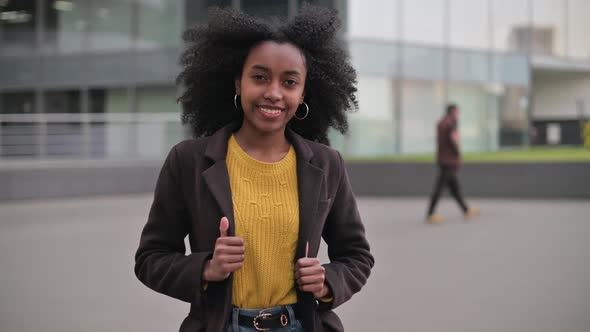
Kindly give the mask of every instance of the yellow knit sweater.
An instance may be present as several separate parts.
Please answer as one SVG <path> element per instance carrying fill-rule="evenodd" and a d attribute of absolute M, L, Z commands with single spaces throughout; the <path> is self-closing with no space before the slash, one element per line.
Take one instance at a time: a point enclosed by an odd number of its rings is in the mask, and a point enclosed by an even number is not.
<path fill-rule="evenodd" d="M 296 156 L 293 146 L 281 161 L 274 163 L 261 162 L 251 157 L 243 151 L 232 134 L 228 144 L 227 163 L 231 188 L 235 221 L 235 235 L 244 238 L 245 246 L 245 257 L 243 266 L 234 273 L 232 304 L 237 307 L 252 309 L 297 303 L 294 276 L 294 259 L 299 229 L 299 210 L 296 165 Z"/>

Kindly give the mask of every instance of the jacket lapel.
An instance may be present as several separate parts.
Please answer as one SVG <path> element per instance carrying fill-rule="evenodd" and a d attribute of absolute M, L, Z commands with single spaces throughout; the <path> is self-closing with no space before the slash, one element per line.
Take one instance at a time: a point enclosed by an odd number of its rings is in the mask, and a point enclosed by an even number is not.
<path fill-rule="evenodd" d="M 305 256 L 306 243 L 309 241 L 310 247 L 310 252 L 314 252 L 317 250 L 315 240 L 311 238 L 315 235 L 314 229 L 316 224 L 314 217 L 320 197 L 320 191 L 323 184 L 324 176 L 324 171 L 316 166 L 312 164 L 313 154 L 312 150 L 304 139 L 289 129 L 286 132 L 287 137 L 293 145 L 297 155 L 297 174 L 300 218 L 299 231 L 295 260 Z"/>
<path fill-rule="evenodd" d="M 209 190 L 223 213 L 229 219 L 229 227 L 228 234 L 233 236 L 235 230 L 232 197 L 229 176 L 226 161 L 227 147 L 227 143 L 233 131 L 238 128 L 238 124 L 233 123 L 224 127 L 209 138 L 205 152 L 205 156 L 209 158 L 213 163 L 209 168 L 203 171 L 202 175 Z"/>
<path fill-rule="evenodd" d="M 221 210 L 224 216 L 228 217 L 230 228 L 227 234 L 231 235 L 234 234 L 234 221 L 233 208 L 230 183 L 227 168 L 225 160 L 220 160 L 202 173 L 204 180 L 207 185 L 209 190 L 215 199 Z"/>

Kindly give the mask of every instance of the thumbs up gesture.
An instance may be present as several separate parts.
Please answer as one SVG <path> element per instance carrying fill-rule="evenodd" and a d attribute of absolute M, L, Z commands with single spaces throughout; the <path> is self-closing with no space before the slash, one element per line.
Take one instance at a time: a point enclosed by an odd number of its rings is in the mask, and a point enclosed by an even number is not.
<path fill-rule="evenodd" d="M 219 227 L 220 235 L 216 242 L 213 257 L 206 262 L 203 274 L 204 281 L 221 281 L 226 279 L 230 273 L 236 271 L 242 266 L 244 259 L 244 241 L 242 238 L 233 236 L 228 236 L 229 222 L 227 217 L 221 218 Z"/>

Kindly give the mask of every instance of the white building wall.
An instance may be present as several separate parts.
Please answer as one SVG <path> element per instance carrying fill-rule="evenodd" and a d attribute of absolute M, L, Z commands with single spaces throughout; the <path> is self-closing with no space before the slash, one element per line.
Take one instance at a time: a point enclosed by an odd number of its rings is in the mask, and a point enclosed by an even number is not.
<path fill-rule="evenodd" d="M 551 119 L 560 120 L 573 120 L 578 119 L 579 115 L 577 101 L 582 100 L 585 106 L 585 115 L 590 117 L 590 73 L 585 77 L 574 77 L 551 75 L 543 75 L 533 79 L 532 91 L 533 105 L 532 114 L 533 120 L 547 120 Z"/>

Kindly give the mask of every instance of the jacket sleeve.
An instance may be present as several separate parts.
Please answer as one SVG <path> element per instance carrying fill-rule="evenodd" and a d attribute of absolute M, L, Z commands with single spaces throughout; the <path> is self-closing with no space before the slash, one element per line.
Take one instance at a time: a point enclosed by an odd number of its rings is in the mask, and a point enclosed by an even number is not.
<path fill-rule="evenodd" d="M 156 185 L 153 202 L 149 213 L 148 220 L 141 235 L 139 246 L 135 256 L 135 273 L 138 279 L 148 287 L 156 291 L 183 301 L 196 304 L 200 302 L 203 290 L 201 286 L 202 269 L 206 260 L 211 256 L 211 252 L 193 253 L 187 256 L 184 240 L 190 229 L 190 219 L 185 196 L 180 184 L 188 179 L 181 179 L 180 160 L 175 146 L 169 154 L 162 168 Z"/>
<path fill-rule="evenodd" d="M 365 231 L 360 216 L 344 163 L 340 155 L 338 153 L 341 172 L 338 188 L 333 199 L 333 203 L 325 224 L 323 232 L 323 237 L 327 244 L 330 263 L 324 265 L 326 273 L 326 281 L 332 293 L 332 302 L 319 302 L 319 310 L 335 308 L 350 299 L 352 295 L 359 291 L 366 282 L 374 263 L 374 259 L 370 252 L 370 248 L 365 236 Z"/>

